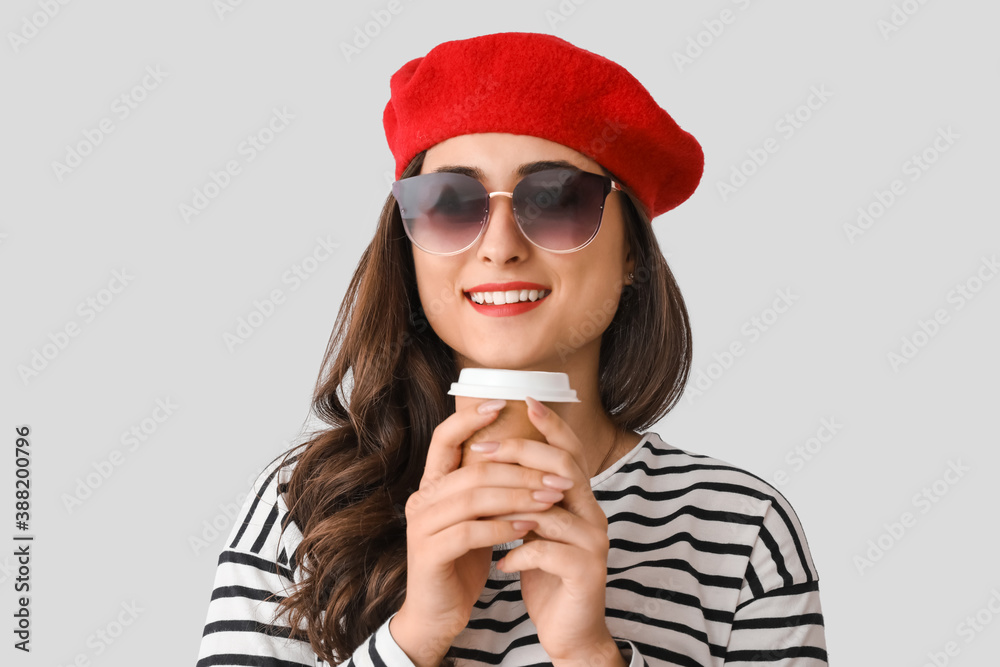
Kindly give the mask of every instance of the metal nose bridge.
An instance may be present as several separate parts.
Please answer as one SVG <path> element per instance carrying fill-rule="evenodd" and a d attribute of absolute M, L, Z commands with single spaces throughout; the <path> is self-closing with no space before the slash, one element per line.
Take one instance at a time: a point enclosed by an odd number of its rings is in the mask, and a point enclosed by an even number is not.
<path fill-rule="evenodd" d="M 496 195 L 503 195 L 508 197 L 512 199 L 513 195 L 513 193 L 511 192 L 497 191 L 496 192 L 492 192 L 488 193 L 489 198 L 491 199 Z"/>

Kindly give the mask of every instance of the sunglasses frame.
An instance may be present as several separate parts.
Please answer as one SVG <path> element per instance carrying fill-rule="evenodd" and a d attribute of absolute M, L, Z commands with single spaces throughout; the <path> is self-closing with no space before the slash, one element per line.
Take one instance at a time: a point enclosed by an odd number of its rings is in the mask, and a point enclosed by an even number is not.
<path fill-rule="evenodd" d="M 494 196 L 505 196 L 511 199 L 516 226 L 523 237 L 534 246 L 551 253 L 564 254 L 579 251 L 591 243 L 597 235 L 603 222 L 603 211 L 607 196 L 616 191 L 622 191 L 621 184 L 608 176 L 576 168 L 557 167 L 538 171 L 524 177 L 514 186 L 514 190 L 509 192 L 503 191 L 488 192 L 485 187 L 479 180 L 467 175 L 454 172 L 431 172 L 435 173 L 447 173 L 453 175 L 466 177 L 480 186 L 487 197 L 487 204 L 484 217 L 480 223 L 481 227 L 476 237 L 466 247 L 450 252 L 438 252 L 427 249 L 414 240 L 406 224 L 402 220 L 402 216 L 398 201 L 394 202 L 405 232 L 412 243 L 426 253 L 439 256 L 452 256 L 466 251 L 477 243 L 489 225 L 492 211 L 489 204 Z M 565 171 L 585 173 L 600 177 L 605 183 L 610 182 L 611 186 L 607 194 L 601 202 L 598 222 L 592 235 L 583 243 L 575 248 L 564 250 L 554 250 L 540 246 L 524 233 L 517 210 L 513 208 L 513 198 L 518 186 L 524 179 L 537 174 L 543 174 L 551 172 L 565 172 Z M 398 183 L 407 179 L 400 179 L 392 184 Z"/>

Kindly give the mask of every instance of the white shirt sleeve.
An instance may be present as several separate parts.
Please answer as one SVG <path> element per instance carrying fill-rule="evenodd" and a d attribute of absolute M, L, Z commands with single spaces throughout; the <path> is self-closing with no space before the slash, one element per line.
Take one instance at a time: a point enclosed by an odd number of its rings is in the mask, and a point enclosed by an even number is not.
<path fill-rule="evenodd" d="M 278 479 L 270 465 L 257 480 L 238 514 L 219 559 L 196 667 L 238 666 L 271 667 L 320 667 L 327 664 L 318 657 L 306 639 L 289 639 L 290 628 L 285 617 L 276 618 L 278 602 L 296 585 L 296 568 L 292 560 L 295 547 L 303 537 L 297 526 L 288 519 L 287 507 L 277 493 Z M 389 633 L 390 616 L 343 664 L 353 663 L 356 667 L 416 667 Z M 282 520 L 288 521 L 282 534 Z"/>

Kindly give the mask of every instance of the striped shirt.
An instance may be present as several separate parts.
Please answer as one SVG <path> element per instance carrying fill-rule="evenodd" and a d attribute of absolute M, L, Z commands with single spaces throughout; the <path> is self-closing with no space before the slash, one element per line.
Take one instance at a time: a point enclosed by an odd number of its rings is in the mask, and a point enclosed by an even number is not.
<path fill-rule="evenodd" d="M 711 457 L 689 453 L 667 444 L 651 431 L 627 454 L 591 480 L 592 492 L 608 518 L 609 549 L 606 591 L 606 623 L 629 667 L 672 665 L 695 667 L 727 665 L 801 667 L 828 664 L 817 574 L 802 527 L 791 505 L 777 490 L 756 476 Z M 324 666 L 305 640 L 288 640 L 288 623 L 274 617 L 275 603 L 264 599 L 296 585 L 300 570 L 291 556 L 302 534 L 289 517 L 283 494 L 292 466 L 273 462 L 260 474 L 243 506 L 220 558 L 199 653 L 198 666 L 247 665 L 267 667 Z M 466 628 L 456 637 L 447 655 L 458 665 L 551 665 L 521 598 L 519 573 L 496 570 L 495 563 L 522 540 L 494 546 L 493 566 Z M 415 667 L 389 633 L 389 618 L 343 664 L 364 667 Z M 279 538 L 282 521 L 288 522 L 285 534 Z"/>

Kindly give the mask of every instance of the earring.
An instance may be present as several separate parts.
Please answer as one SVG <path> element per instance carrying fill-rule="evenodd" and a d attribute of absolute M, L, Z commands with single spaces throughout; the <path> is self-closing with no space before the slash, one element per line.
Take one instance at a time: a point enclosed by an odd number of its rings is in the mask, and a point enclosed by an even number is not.
<path fill-rule="evenodd" d="M 634 278 L 634 274 L 631 272 L 630 272 L 627 277 L 627 278 L 630 284 L 632 282 Z"/>

